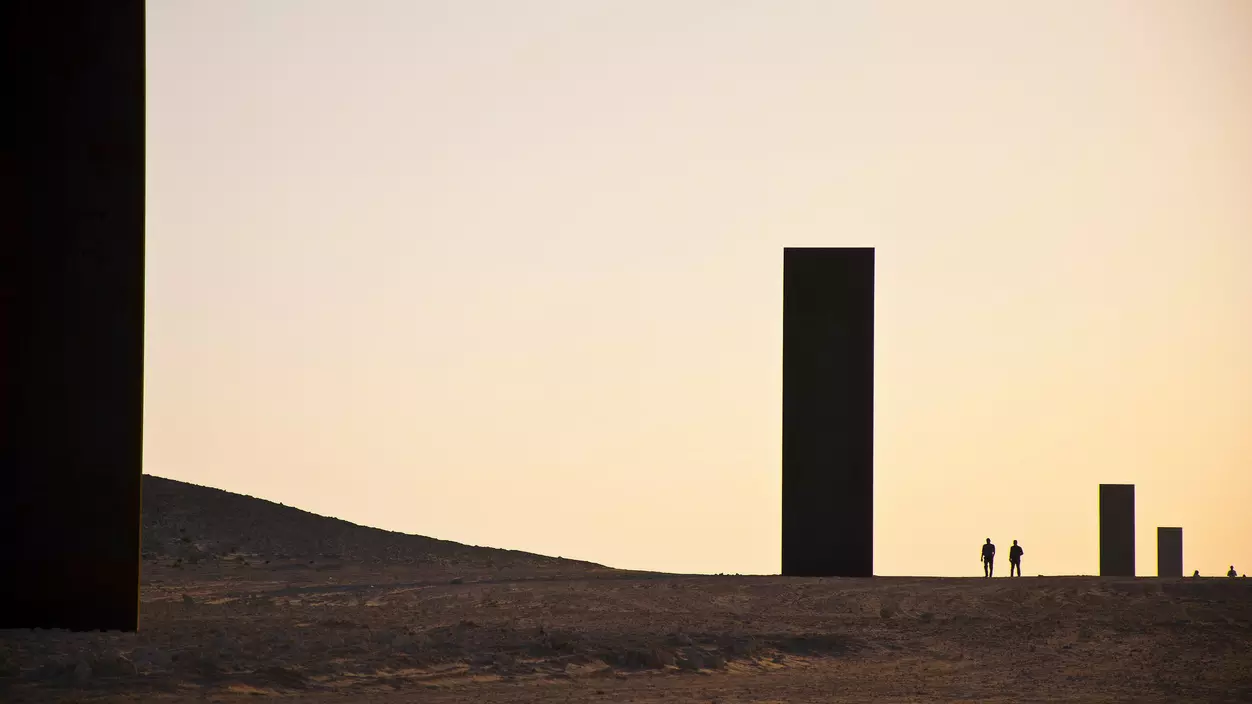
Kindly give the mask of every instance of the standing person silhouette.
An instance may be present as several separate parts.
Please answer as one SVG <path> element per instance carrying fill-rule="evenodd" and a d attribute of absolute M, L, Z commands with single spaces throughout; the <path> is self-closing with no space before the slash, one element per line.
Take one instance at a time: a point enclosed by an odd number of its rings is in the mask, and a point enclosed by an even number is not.
<path fill-rule="evenodd" d="M 984 565 L 984 576 L 989 579 L 993 574 L 993 564 L 995 552 L 995 547 L 991 542 L 990 538 L 987 538 L 985 543 L 982 547 L 981 554 L 981 559 Z"/>
<path fill-rule="evenodd" d="M 1233 567 L 1233 565 L 1231 565 L 1229 570 L 1227 574 L 1228 577 L 1236 577 L 1239 575 Z"/>
<path fill-rule="evenodd" d="M 1009 555 L 1010 569 L 1010 577 L 1014 576 L 1014 570 L 1016 570 L 1016 576 L 1021 577 L 1021 569 L 1020 565 L 1022 556 L 1025 552 L 1018 544 L 1018 540 L 1013 540 L 1013 544 L 1010 549 Z"/>

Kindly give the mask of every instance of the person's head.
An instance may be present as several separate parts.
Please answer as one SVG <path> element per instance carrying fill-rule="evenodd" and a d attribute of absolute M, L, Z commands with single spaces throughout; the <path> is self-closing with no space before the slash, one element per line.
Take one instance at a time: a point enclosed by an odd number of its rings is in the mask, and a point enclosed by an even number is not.
<path fill-rule="evenodd" d="M 1017 539 L 1013 540 L 1013 545 L 1017 545 L 1018 543 Z"/>
<path fill-rule="evenodd" d="M 990 538 L 987 538 L 986 541 L 987 544 L 990 544 L 991 542 Z"/>

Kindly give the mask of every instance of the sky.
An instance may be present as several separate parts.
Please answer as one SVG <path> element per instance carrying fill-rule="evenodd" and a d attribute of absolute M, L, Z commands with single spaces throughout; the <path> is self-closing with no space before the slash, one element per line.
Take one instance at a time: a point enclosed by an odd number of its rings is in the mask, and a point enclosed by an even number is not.
<path fill-rule="evenodd" d="M 615 567 L 697 573 L 780 571 L 782 267 L 783 247 L 876 247 L 875 573 L 885 575 L 980 575 L 979 544 L 1021 542 L 1025 575 L 1098 573 L 1098 483 L 1137 484 L 1137 573 L 1155 575 L 1155 526 L 1183 526 L 1186 572 L 1252 571 L 1252 91 L 1252 4 L 1241 0 L 1066 0 L 1047 3 L 789 0 L 162 0 L 148 3 L 147 274 L 144 472 L 270 499 L 358 523 L 456 541 L 595 561 Z"/>

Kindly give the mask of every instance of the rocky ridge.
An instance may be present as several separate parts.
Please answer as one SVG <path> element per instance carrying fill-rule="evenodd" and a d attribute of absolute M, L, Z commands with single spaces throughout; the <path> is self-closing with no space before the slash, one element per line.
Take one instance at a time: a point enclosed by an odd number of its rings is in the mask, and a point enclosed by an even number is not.
<path fill-rule="evenodd" d="M 456 542 L 383 530 L 319 515 L 263 499 L 145 474 L 142 486 L 142 550 L 145 561 L 184 562 L 192 564 L 207 560 L 333 562 L 350 563 L 525 569 L 543 568 L 603 570 L 602 566 L 587 562 L 550 557 L 519 551 L 470 546 Z"/>

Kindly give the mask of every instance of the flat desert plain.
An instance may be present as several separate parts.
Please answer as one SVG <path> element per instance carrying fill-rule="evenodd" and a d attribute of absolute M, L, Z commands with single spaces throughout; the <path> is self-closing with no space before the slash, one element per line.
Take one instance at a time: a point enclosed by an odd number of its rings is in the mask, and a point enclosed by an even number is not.
<path fill-rule="evenodd" d="M 427 560 L 363 558 L 369 540 L 342 533 L 339 557 L 212 553 L 213 546 L 239 536 L 213 536 L 212 515 L 167 515 L 144 527 L 161 543 L 160 531 L 199 531 L 210 538 L 173 541 L 212 555 L 188 562 L 167 552 L 144 559 L 140 632 L 72 634 L 58 631 L 0 631 L 0 702 L 235 702 L 278 698 L 316 702 L 1006 702 L 1252 702 L 1252 579 L 1115 579 L 1086 577 L 817 579 L 770 576 L 690 576 L 624 572 L 584 563 L 440 543 Z M 468 550 L 463 565 L 438 551 Z"/>

